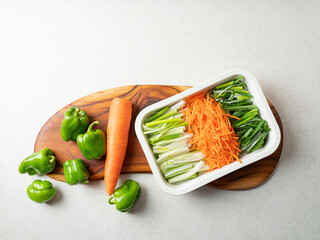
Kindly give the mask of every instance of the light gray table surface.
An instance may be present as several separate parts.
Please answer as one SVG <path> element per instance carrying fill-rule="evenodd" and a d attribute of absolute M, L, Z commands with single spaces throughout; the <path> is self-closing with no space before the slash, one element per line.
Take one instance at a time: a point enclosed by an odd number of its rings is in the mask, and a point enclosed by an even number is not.
<path fill-rule="evenodd" d="M 7 239 L 320 239 L 320 145 L 319 129 L 320 109 L 320 1 L 210 1 L 206 0 L 152 1 L 104 1 L 100 0 L 12 1 L 1 0 L 0 5 L 0 119 L 1 125 L 0 150 L 0 239 Z M 266 183 L 255 189 L 244 191 L 232 191 L 218 190 L 206 186 L 183 196 L 175 196 L 164 193 L 157 185 L 151 174 L 131 174 L 121 175 L 121 181 L 132 178 L 140 182 L 142 189 L 141 199 L 132 213 L 120 213 L 108 205 L 103 181 L 72 187 L 44 176 L 39 178 L 52 181 L 58 192 L 55 198 L 48 204 L 37 204 L 28 199 L 25 188 L 38 176 L 20 175 L 17 170 L 21 161 L 32 152 L 37 134 L 42 126 L 55 112 L 76 99 L 103 89 L 132 84 L 196 85 L 233 68 L 241 68 L 251 73 L 258 79 L 267 98 L 275 105 L 282 119 L 284 130 L 284 142 L 282 155 L 276 170 Z"/>

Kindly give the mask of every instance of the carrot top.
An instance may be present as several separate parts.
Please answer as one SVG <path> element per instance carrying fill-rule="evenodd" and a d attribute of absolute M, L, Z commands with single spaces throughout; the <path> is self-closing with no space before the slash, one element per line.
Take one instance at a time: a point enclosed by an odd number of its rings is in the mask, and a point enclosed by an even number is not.
<path fill-rule="evenodd" d="M 208 95 L 200 94 L 188 99 L 187 109 L 186 107 L 185 112 L 186 118 L 189 123 L 188 127 L 188 131 L 193 134 L 192 141 L 192 148 L 200 150 L 205 155 L 206 163 L 209 167 L 210 171 L 220 168 L 237 160 L 237 161 L 241 162 L 239 158 L 240 151 L 238 138 L 228 118 L 229 115 L 224 112 L 219 103 L 218 103 Z"/>

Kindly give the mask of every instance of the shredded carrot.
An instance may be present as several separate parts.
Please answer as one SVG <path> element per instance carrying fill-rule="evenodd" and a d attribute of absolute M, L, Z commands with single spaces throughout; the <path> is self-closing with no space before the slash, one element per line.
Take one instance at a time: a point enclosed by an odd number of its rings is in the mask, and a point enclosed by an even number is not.
<path fill-rule="evenodd" d="M 236 120 L 241 120 L 241 118 L 228 114 L 225 115 L 231 118 L 238 119 Z"/>
<path fill-rule="evenodd" d="M 242 162 L 239 158 L 240 151 L 238 138 L 229 120 L 230 115 L 225 113 L 219 104 L 207 94 L 206 97 L 204 94 L 200 94 L 187 100 L 187 107 L 184 111 L 188 122 L 188 131 L 193 134 L 191 141 L 192 149 L 198 149 L 206 156 L 205 159 L 210 171 L 220 168 L 237 160 L 237 161 Z"/>

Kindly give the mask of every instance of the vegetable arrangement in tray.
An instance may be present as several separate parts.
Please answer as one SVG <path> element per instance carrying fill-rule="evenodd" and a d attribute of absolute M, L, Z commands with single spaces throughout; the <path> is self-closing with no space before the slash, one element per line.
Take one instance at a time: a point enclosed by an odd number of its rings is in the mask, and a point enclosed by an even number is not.
<path fill-rule="evenodd" d="M 266 121 L 261 118 L 258 107 L 252 103 L 252 95 L 250 94 L 242 76 L 219 85 L 212 89 L 207 93 L 202 93 L 183 100 L 172 106 L 168 106 L 159 110 L 153 115 L 146 119 L 143 125 L 143 131 L 147 138 L 163 176 L 169 183 L 176 183 L 197 177 L 202 171 L 211 171 L 218 169 L 235 161 L 241 162 L 239 157 L 242 152 L 250 153 L 264 147 L 270 129 Z"/>

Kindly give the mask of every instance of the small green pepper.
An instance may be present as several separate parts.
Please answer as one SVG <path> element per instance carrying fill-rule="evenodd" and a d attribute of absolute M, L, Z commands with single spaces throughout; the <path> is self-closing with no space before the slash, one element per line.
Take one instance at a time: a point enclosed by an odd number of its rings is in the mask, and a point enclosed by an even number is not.
<path fill-rule="evenodd" d="M 64 114 L 64 118 L 60 129 L 61 135 L 64 141 L 70 141 L 68 140 L 76 141 L 77 136 L 85 132 L 89 124 L 89 118 L 85 111 L 81 110 L 77 107 L 70 107 Z"/>
<path fill-rule="evenodd" d="M 89 182 L 88 177 L 89 179 L 89 173 L 84 163 L 81 159 L 76 159 L 72 160 L 67 160 L 63 165 L 63 169 L 65 177 L 66 182 L 70 185 L 74 185 L 80 183 L 87 183 Z"/>
<path fill-rule="evenodd" d="M 116 204 L 116 209 L 121 212 L 125 212 L 129 210 L 135 205 L 139 198 L 140 197 L 141 189 L 138 182 L 132 181 L 134 180 L 129 179 L 121 186 L 114 191 L 112 196 L 109 199 L 109 204 Z"/>
<path fill-rule="evenodd" d="M 30 175 L 41 174 L 45 174 L 50 172 L 54 169 L 56 165 L 56 161 L 52 151 L 48 148 L 44 148 L 38 152 L 32 154 L 26 158 L 22 161 L 19 167 L 19 172 L 22 174 L 27 173 Z"/>
<path fill-rule="evenodd" d="M 32 200 L 38 203 L 42 203 L 46 202 L 50 200 L 55 196 L 56 192 L 55 188 L 52 185 L 52 183 L 46 180 L 43 181 L 39 180 L 35 180 L 28 186 L 27 190 L 27 194 L 31 200 Z"/>
<path fill-rule="evenodd" d="M 99 159 L 104 155 L 106 151 L 105 140 L 105 133 L 101 130 L 100 129 L 92 130 L 92 127 L 96 124 L 100 124 L 98 123 L 100 122 L 96 121 L 92 123 L 91 123 L 86 133 L 78 135 L 77 138 L 77 143 L 81 152 L 85 158 L 89 160 L 94 159 Z"/>

